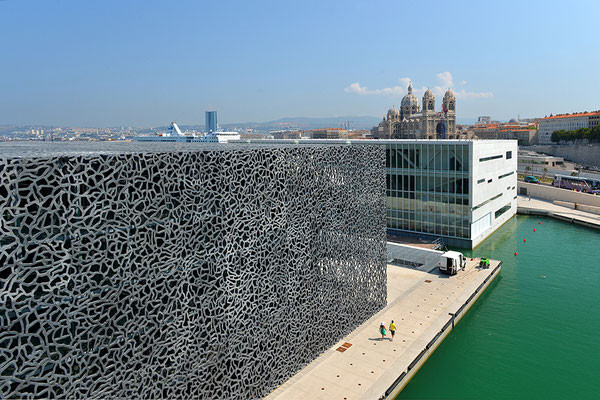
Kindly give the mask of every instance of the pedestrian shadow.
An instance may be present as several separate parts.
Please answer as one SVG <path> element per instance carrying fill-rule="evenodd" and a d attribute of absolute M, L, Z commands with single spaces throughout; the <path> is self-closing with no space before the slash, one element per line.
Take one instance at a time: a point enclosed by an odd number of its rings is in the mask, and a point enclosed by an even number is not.
<path fill-rule="evenodd" d="M 378 337 L 376 338 L 368 338 L 368 340 L 373 341 L 379 341 L 379 342 L 387 340 L 389 341 L 393 341 L 392 340 L 391 338 L 386 338 L 388 337 L 381 339 L 383 338 Z"/>

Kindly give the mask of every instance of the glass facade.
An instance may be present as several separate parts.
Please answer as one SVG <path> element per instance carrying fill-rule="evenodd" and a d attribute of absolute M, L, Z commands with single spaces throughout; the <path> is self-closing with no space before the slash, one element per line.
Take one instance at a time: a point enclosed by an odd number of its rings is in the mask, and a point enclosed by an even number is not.
<path fill-rule="evenodd" d="M 217 112 L 215 111 L 206 111 L 205 114 L 205 130 L 208 132 L 216 132 L 217 130 Z"/>
<path fill-rule="evenodd" d="M 387 228 L 423 234 L 443 236 L 451 238 L 470 239 L 469 194 L 470 147 L 468 142 L 462 143 L 453 142 L 409 143 L 386 143 L 387 194 Z"/>

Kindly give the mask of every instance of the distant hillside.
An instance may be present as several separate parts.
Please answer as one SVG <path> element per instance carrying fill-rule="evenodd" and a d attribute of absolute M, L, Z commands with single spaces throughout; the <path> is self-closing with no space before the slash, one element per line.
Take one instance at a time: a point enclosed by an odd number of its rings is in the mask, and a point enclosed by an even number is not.
<path fill-rule="evenodd" d="M 290 126 L 298 127 L 300 129 L 333 128 L 338 127 L 349 122 L 350 129 L 369 129 L 381 122 L 379 118 L 370 116 L 342 116 L 340 117 L 326 117 L 322 118 L 314 117 L 288 117 L 263 123 L 260 125 L 283 126 L 281 127 Z"/>
<path fill-rule="evenodd" d="M 375 126 L 380 122 L 380 118 L 369 116 L 343 116 L 339 117 L 326 117 L 322 118 L 304 117 L 288 117 L 266 122 L 245 122 L 220 124 L 221 128 L 226 130 L 239 129 L 251 129 L 264 132 L 287 129 L 294 130 L 307 130 L 321 128 L 338 128 L 350 121 L 349 124 L 350 129 L 370 129 Z M 204 130 L 204 125 L 180 125 L 181 129 L 186 130 L 195 130 L 200 131 Z"/>

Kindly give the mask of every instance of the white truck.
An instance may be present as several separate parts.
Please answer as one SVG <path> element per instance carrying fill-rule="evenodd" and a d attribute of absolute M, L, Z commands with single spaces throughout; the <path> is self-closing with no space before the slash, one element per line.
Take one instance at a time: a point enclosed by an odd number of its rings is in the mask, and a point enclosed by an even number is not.
<path fill-rule="evenodd" d="M 449 275 L 453 275 L 457 274 L 458 270 L 466 268 L 466 257 L 462 253 L 454 251 L 447 251 L 441 255 L 438 265 L 440 272 L 445 273 Z"/>

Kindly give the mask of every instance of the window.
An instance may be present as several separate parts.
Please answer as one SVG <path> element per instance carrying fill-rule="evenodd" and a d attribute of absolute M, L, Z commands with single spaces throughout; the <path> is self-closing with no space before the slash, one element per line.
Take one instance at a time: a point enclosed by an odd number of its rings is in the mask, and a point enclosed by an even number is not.
<path fill-rule="evenodd" d="M 489 183 L 491 183 L 493 179 L 489 179 L 488 182 Z"/>
<path fill-rule="evenodd" d="M 485 182 L 485 178 L 483 179 L 481 179 L 476 182 L 479 184 Z"/>
<path fill-rule="evenodd" d="M 506 159 L 511 159 L 512 157 L 512 151 L 507 151 L 506 154 Z"/>
<path fill-rule="evenodd" d="M 501 197 L 502 195 L 502 193 L 499 194 L 483 202 L 478 205 L 473 207 L 472 210 L 475 210 L 482 207 L 492 201 L 496 199 Z"/>
<path fill-rule="evenodd" d="M 503 178 L 511 175 L 514 174 L 514 171 L 512 171 L 510 172 L 499 176 L 498 179 L 502 179 Z"/>
<path fill-rule="evenodd" d="M 510 203 L 499 209 L 495 212 L 495 219 L 496 219 L 511 208 L 511 204 Z"/>
<path fill-rule="evenodd" d="M 482 162 L 497 159 L 504 157 L 501 155 L 495 155 L 497 156 L 492 156 L 481 158 L 480 157 L 479 162 Z"/>

